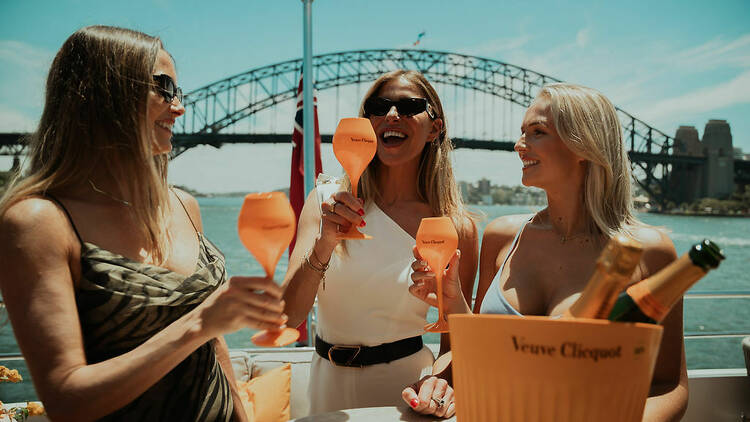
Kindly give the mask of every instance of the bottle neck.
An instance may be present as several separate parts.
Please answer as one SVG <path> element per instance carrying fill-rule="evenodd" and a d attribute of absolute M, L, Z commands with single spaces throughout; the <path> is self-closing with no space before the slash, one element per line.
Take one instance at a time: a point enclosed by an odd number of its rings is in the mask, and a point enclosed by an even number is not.
<path fill-rule="evenodd" d="M 689 256 L 685 254 L 654 275 L 628 288 L 627 292 L 643 312 L 645 314 L 656 321 L 662 321 L 672 307 L 683 295 L 688 289 L 705 275 L 707 271 L 700 267 L 695 265 Z"/>

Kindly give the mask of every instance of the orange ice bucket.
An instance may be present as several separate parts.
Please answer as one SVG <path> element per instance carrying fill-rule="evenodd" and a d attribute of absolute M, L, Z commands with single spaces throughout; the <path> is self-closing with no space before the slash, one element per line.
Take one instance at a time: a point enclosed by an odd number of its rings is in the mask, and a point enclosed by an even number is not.
<path fill-rule="evenodd" d="M 449 315 L 451 349 L 453 353 L 453 376 L 457 417 L 458 422 L 507 421 L 529 422 L 596 421 L 641 421 L 645 403 L 649 390 L 663 329 L 660 325 L 633 323 L 615 323 L 605 320 L 583 319 L 552 319 L 544 317 L 524 317 L 501 315 Z"/>

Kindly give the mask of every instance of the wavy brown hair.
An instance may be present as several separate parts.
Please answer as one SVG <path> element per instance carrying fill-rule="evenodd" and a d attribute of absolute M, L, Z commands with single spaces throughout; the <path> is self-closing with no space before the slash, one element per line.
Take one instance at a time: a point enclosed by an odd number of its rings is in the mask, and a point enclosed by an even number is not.
<path fill-rule="evenodd" d="M 120 185 L 120 194 L 130 198 L 132 213 L 147 243 L 154 263 L 164 263 L 169 248 L 168 217 L 167 155 L 153 156 L 152 135 L 146 120 L 149 89 L 153 86 L 152 75 L 158 52 L 164 48 L 159 38 L 128 29 L 105 26 L 89 26 L 76 31 L 64 43 L 53 60 L 47 80 L 44 109 L 37 129 L 28 139 L 30 147 L 28 172 L 14 180 L 0 202 L 0 217 L 13 204 L 30 196 L 50 194 L 87 183 L 96 165 L 105 169 Z"/>

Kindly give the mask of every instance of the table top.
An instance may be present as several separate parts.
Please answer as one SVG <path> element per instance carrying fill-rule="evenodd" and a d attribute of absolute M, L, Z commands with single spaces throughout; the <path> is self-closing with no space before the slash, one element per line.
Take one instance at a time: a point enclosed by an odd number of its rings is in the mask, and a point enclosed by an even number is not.
<path fill-rule="evenodd" d="M 392 421 L 422 422 L 439 421 L 456 422 L 455 414 L 451 419 L 438 418 L 434 416 L 427 416 L 418 414 L 405 405 L 403 406 L 377 407 L 342 410 L 295 419 L 296 422 L 320 422 L 371 421 L 375 422 Z"/>

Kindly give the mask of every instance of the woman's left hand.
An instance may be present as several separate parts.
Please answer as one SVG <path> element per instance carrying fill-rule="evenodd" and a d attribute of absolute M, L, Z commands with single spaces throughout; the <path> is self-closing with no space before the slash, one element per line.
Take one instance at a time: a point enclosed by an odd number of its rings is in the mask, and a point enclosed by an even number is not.
<path fill-rule="evenodd" d="M 454 393 L 453 389 L 446 380 L 430 375 L 429 374 L 416 383 L 405 388 L 402 392 L 402 397 L 407 404 L 416 412 L 423 414 L 433 414 L 438 417 L 449 418 L 455 414 Z"/>

